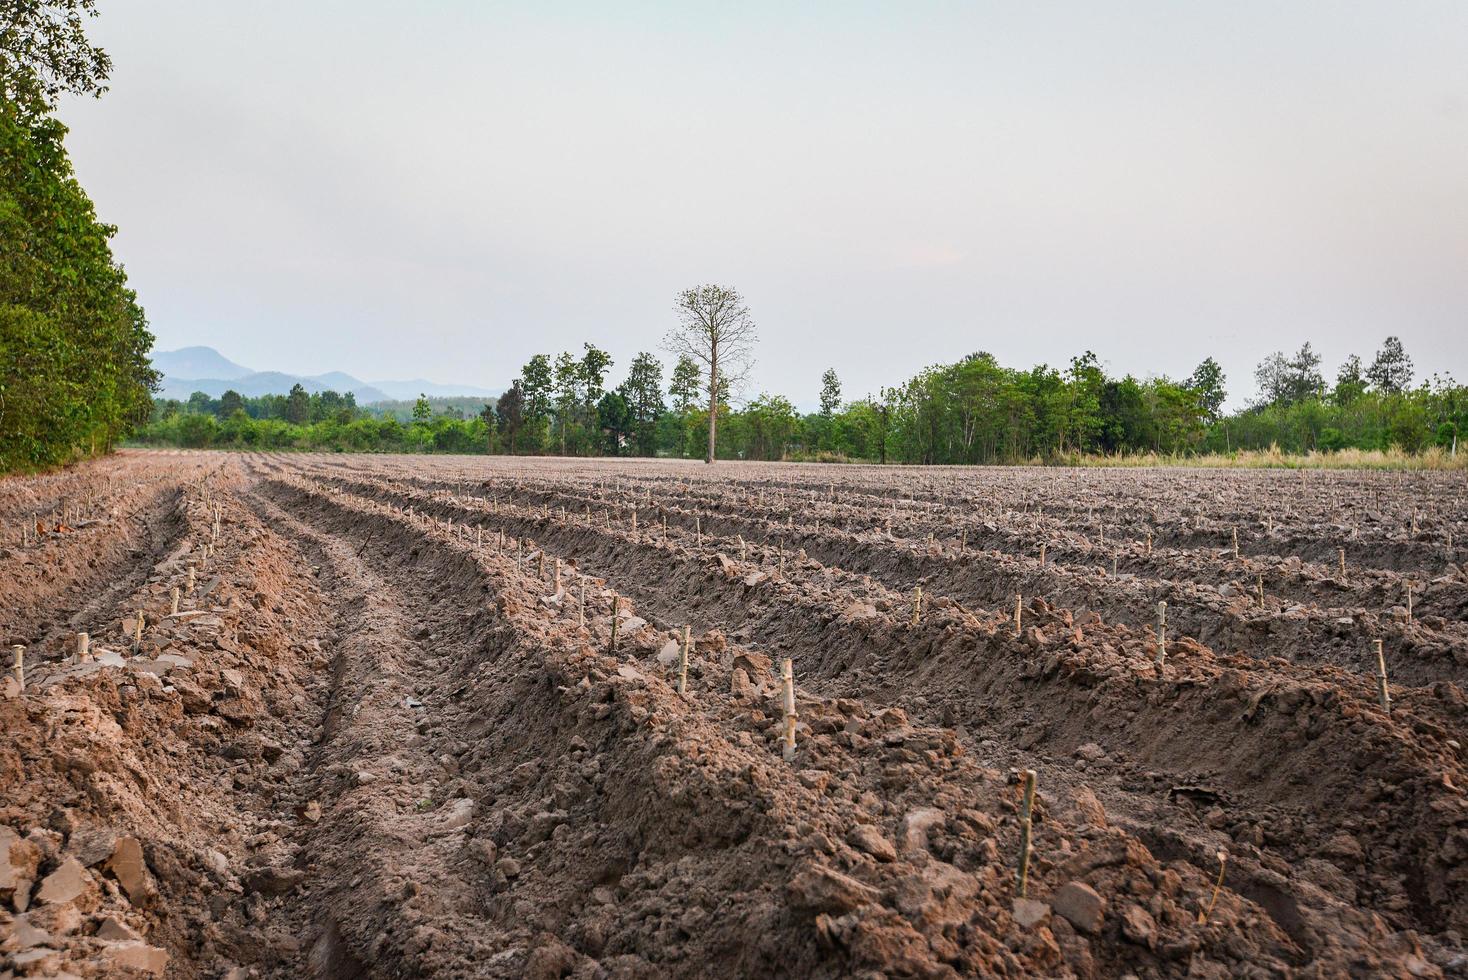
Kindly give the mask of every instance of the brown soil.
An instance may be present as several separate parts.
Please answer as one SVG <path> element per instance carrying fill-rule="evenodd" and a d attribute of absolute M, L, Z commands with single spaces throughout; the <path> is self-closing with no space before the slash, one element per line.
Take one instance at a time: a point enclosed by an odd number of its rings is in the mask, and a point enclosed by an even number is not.
<path fill-rule="evenodd" d="M 6 677 L 0 711 L 0 976 L 356 977 L 941 976 L 1456 976 L 1468 971 L 1467 581 L 1462 474 L 897 469 L 651 462 L 129 452 L 46 477 L 0 481 L 0 625 L 24 652 L 25 687 Z M 1022 770 L 1038 773 L 1026 899 L 1017 894 Z M 779 661 L 794 661 L 797 748 L 787 760 Z M 1380 706 L 1374 641 L 1383 641 L 1392 710 Z M 694 639 L 685 694 L 676 692 L 683 627 Z M 1157 601 L 1168 602 L 1165 659 L 1154 635 Z M 75 662 L 78 631 L 91 634 L 90 656 Z"/>

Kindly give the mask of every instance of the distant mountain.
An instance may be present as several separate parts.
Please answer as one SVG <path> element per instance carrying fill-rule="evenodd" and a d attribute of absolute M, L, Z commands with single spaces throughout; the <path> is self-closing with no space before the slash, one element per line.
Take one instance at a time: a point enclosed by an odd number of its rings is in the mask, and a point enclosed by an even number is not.
<path fill-rule="evenodd" d="M 330 389 L 340 392 L 351 392 L 360 406 L 382 401 L 416 399 L 421 394 L 436 397 L 469 396 L 491 398 L 499 393 L 473 385 L 438 384 L 424 380 L 365 382 L 342 372 L 331 372 L 316 376 L 301 376 L 275 371 L 255 371 L 232 362 L 211 347 L 195 346 L 152 353 L 153 366 L 164 374 L 159 397 L 186 400 L 194 391 L 201 391 L 213 398 L 218 398 L 227 390 L 234 390 L 247 398 L 270 394 L 287 394 L 296 383 L 311 392 Z"/>
<path fill-rule="evenodd" d="M 153 366 L 167 376 L 182 378 L 213 378 L 229 380 L 241 378 L 254 373 L 251 369 L 230 361 L 212 348 L 205 346 L 191 346 L 172 351 L 154 352 L 151 356 Z"/>
<path fill-rule="evenodd" d="M 498 396 L 501 392 L 471 385 L 438 384 L 421 379 L 403 381 L 381 380 L 372 382 L 373 386 L 387 393 L 389 398 L 395 400 L 415 399 L 421 394 L 432 397 L 471 396 L 489 398 Z"/>

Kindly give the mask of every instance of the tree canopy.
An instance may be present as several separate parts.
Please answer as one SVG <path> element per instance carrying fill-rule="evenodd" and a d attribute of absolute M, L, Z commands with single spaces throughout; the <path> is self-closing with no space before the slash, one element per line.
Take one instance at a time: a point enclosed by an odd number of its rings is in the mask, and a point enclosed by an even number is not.
<path fill-rule="evenodd" d="M 63 144 L 66 128 L 48 113 L 40 91 L 24 95 L 24 85 L 34 81 L 42 91 L 67 90 L 101 77 L 83 63 L 84 55 L 68 47 L 70 34 L 16 40 L 49 5 L 11 4 L 9 26 L 2 30 L 6 97 L 0 100 L 0 470 L 41 468 L 110 449 L 132 424 L 146 420 L 158 379 L 146 356 L 153 341 L 143 312 L 109 246 L 116 229 L 99 221 L 91 202 L 75 178 Z M 15 97 L 17 76 L 24 83 Z"/>
<path fill-rule="evenodd" d="M 1085 454 L 1189 454 L 1277 446 L 1288 451 L 1448 447 L 1468 419 L 1468 393 L 1445 377 L 1412 389 L 1384 389 L 1362 377 L 1359 357 L 1346 360 L 1333 388 L 1304 375 L 1319 374 L 1319 361 L 1307 346 L 1305 356 L 1270 355 L 1294 375 L 1273 401 L 1260 393 L 1252 406 L 1226 414 L 1225 377 L 1215 358 L 1205 358 L 1185 380 L 1108 374 L 1097 354 L 1086 350 L 1063 366 L 1007 367 L 986 351 L 924 369 L 905 383 L 843 402 L 833 369 L 822 375 L 816 410 L 803 415 L 786 396 L 767 392 L 740 404 L 722 380 L 716 395 L 721 420 L 716 451 L 719 459 L 805 459 L 954 464 L 1070 460 Z M 305 424 L 292 424 L 290 396 L 243 399 L 241 412 L 226 411 L 230 393 L 217 401 L 199 393 L 185 402 L 161 402 L 145 438 L 174 444 L 197 445 L 635 456 L 708 457 L 708 410 L 699 397 L 697 365 L 688 360 L 664 383 L 664 365 L 649 351 L 635 354 L 621 383 L 608 389 L 600 348 L 587 344 L 581 354 L 534 355 L 499 400 L 466 414 L 455 399 L 421 399 L 413 411 L 376 418 L 333 391 L 313 393 L 307 399 Z M 527 376 L 542 386 L 541 412 L 532 420 L 524 387 Z M 589 412 L 584 399 L 600 391 Z"/>
<path fill-rule="evenodd" d="M 21 107 L 25 112 L 41 112 L 53 107 L 57 98 L 64 93 L 99 96 L 107 90 L 105 83 L 111 71 L 111 58 L 86 37 L 85 20 L 97 16 L 96 0 L 0 0 L 0 97 Z"/>

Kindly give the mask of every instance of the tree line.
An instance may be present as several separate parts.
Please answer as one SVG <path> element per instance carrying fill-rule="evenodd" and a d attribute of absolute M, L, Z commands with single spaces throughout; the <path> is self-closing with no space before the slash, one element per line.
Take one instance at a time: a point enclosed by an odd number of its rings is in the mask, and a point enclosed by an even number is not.
<path fill-rule="evenodd" d="M 350 395 L 293 389 L 290 395 L 243 399 L 231 391 L 215 401 L 198 392 L 186 403 L 159 401 L 144 441 L 187 446 L 708 458 L 711 408 L 717 415 L 714 455 L 720 459 L 861 460 L 898 463 L 971 464 L 1065 460 L 1087 455 L 1150 453 L 1178 455 L 1276 447 L 1287 451 L 1451 447 L 1468 417 L 1468 396 L 1450 379 L 1436 376 L 1413 388 L 1413 366 L 1399 339 L 1390 336 L 1369 366 L 1352 355 L 1328 385 L 1309 343 L 1294 355 L 1270 354 L 1256 369 L 1257 395 L 1242 410 L 1224 414 L 1226 376 L 1214 358 L 1207 358 L 1186 378 L 1111 376 L 1091 351 L 1072 358 L 1067 367 L 1008 368 L 984 352 L 925 369 L 903 384 L 848 401 L 834 368 L 819 377 L 818 410 L 801 414 L 787 396 L 765 393 L 741 402 L 732 397 L 733 376 L 720 376 L 707 402 L 712 370 L 684 348 L 669 370 L 654 352 L 638 352 L 619 384 L 608 383 L 614 363 L 608 352 L 586 342 L 579 352 L 533 355 L 500 397 L 469 414 L 466 399 L 419 399 L 407 417 L 356 407 Z"/>
<path fill-rule="evenodd" d="M 13 0 L 0 6 L 0 471 L 35 470 L 109 450 L 131 427 L 147 418 L 158 379 L 146 356 L 153 342 L 144 314 L 108 244 L 116 229 L 99 221 L 92 203 L 75 178 L 63 143 L 67 129 L 54 116 L 62 94 L 102 95 L 111 65 L 106 53 L 89 43 L 83 31 L 84 18 L 95 15 L 94 0 Z"/>

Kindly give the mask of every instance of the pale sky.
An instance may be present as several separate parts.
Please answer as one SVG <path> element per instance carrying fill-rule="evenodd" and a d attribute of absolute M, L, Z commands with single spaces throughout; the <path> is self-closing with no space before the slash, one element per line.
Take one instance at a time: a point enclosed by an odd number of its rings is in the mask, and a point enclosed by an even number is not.
<path fill-rule="evenodd" d="M 1094 349 L 1113 373 L 1185 375 L 1210 353 L 1225 366 L 1233 405 L 1253 394 L 1252 366 L 1271 350 L 1315 342 L 1329 376 L 1350 351 L 1369 359 L 1387 334 L 1401 335 L 1421 374 L 1435 365 L 1468 382 L 1468 2 L 1442 2 L 710 3 L 552 3 L 138 0 L 108 4 L 90 29 L 116 62 L 111 92 L 98 102 L 68 101 L 69 149 L 147 311 L 161 349 L 204 343 L 253 368 L 505 386 L 529 355 L 596 344 L 613 352 L 617 382 L 638 349 L 658 350 L 678 289 L 707 281 L 737 286 L 748 299 L 762 335 L 751 386 L 814 405 L 823 368 L 834 366 L 852 398 L 981 348 L 1020 368 Z"/>

